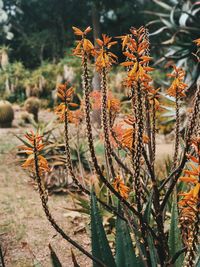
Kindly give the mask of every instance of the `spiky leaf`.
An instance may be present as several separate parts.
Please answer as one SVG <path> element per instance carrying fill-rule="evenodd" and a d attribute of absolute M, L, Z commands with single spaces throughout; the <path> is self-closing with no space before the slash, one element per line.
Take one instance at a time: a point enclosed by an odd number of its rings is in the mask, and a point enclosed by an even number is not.
<path fill-rule="evenodd" d="M 158 263 L 156 251 L 154 243 L 151 235 L 149 235 L 147 239 L 150 250 L 149 253 L 150 251 L 150 255 L 152 267 L 156 267 L 158 266 L 157 263 Z"/>
<path fill-rule="evenodd" d="M 112 267 L 116 267 L 116 265 L 109 245 L 104 228 L 102 222 L 102 218 L 99 212 L 99 209 L 97 203 L 96 197 L 94 193 L 95 192 L 91 192 L 91 231 L 92 251 L 92 255 L 99 259 L 100 260 L 106 265 L 104 266 Z M 93 263 L 93 267 L 98 267 L 97 263 Z"/>
<path fill-rule="evenodd" d="M 72 249 L 71 250 L 72 261 L 74 266 L 75 267 L 80 267 L 80 266 L 77 261 L 74 253 Z"/>
<path fill-rule="evenodd" d="M 49 245 L 51 259 L 52 267 L 62 267 L 62 265 L 59 260 L 55 252 L 50 244 Z"/>
<path fill-rule="evenodd" d="M 170 252 L 170 254 L 173 258 L 173 255 L 183 247 L 182 244 L 181 239 L 180 230 L 178 226 L 178 214 L 177 203 L 177 199 L 175 195 L 174 194 L 173 201 L 171 215 L 171 219 L 169 235 L 168 243 Z M 183 262 L 183 253 L 176 261 L 174 265 L 174 267 L 181 267 Z"/>
<path fill-rule="evenodd" d="M 136 256 L 134 251 L 132 242 L 129 229 L 127 223 L 119 217 L 117 217 L 116 222 L 116 261 L 117 267 L 133 267 L 131 266 L 137 267 L 141 267 L 143 266 L 140 262 L 138 258 Z M 121 210 L 119 206 L 119 210 L 118 212 L 122 212 L 120 210 Z"/>

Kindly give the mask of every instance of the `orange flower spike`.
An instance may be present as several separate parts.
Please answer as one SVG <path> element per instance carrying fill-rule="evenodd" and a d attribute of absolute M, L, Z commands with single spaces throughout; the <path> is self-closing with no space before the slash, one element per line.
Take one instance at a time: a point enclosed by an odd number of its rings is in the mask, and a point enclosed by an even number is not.
<path fill-rule="evenodd" d="M 35 170 L 35 159 L 33 155 L 34 154 L 42 151 L 42 150 L 45 146 L 43 142 L 42 144 L 42 135 L 41 137 L 38 133 L 34 134 L 32 130 L 31 132 L 26 134 L 25 137 L 28 140 L 27 145 L 28 146 L 22 146 L 21 148 L 25 150 L 27 150 L 26 154 L 30 154 L 29 156 L 26 160 L 22 165 L 22 167 L 28 169 L 32 172 L 36 171 Z M 42 156 L 40 155 L 37 156 L 39 173 L 40 175 L 43 174 L 45 172 L 49 172 L 50 170 L 47 160 Z M 28 145 L 29 143 L 31 146 L 30 148 Z"/>
<path fill-rule="evenodd" d="M 114 188 L 121 196 L 122 197 L 125 199 L 129 198 L 128 197 L 129 192 L 129 188 L 125 185 L 121 177 L 118 175 L 115 179 L 113 185 Z"/>
<path fill-rule="evenodd" d="M 96 57 L 96 61 L 95 64 L 98 71 L 101 71 L 103 67 L 104 68 L 108 68 L 112 66 L 112 64 L 116 63 L 117 58 L 118 57 L 109 51 L 109 49 L 114 45 L 118 43 L 115 41 L 111 42 L 111 40 L 112 38 L 104 34 L 102 34 L 102 40 L 98 39 L 96 39 L 97 42 L 99 46 L 100 47 L 96 49 L 95 53 Z"/>
<path fill-rule="evenodd" d="M 89 55 L 93 55 L 94 53 L 94 47 L 90 40 L 87 39 L 86 36 L 92 29 L 90 26 L 83 31 L 76 27 L 72 27 L 73 31 L 74 29 L 74 34 L 78 36 L 81 36 L 81 40 L 77 41 L 77 45 L 75 49 L 73 51 L 73 55 L 80 56 L 82 56 L 82 53 L 85 53 Z"/>
<path fill-rule="evenodd" d="M 175 66 L 173 66 L 174 70 L 173 73 L 166 75 L 169 77 L 174 78 L 174 79 L 170 87 L 168 88 L 167 93 L 169 95 L 174 97 L 178 94 L 179 97 L 184 97 L 185 95 L 184 90 L 186 89 L 187 85 L 188 84 L 183 83 L 183 82 L 185 75 L 185 71 L 182 69 Z"/>
<path fill-rule="evenodd" d="M 197 154 L 200 156 L 200 137 L 196 137 L 191 139 L 191 144 L 194 148 Z"/>
<path fill-rule="evenodd" d="M 114 38 L 118 38 L 122 40 L 122 50 L 124 50 L 127 45 L 130 41 L 131 39 L 131 35 L 129 34 L 127 34 L 123 36 L 118 36 Z"/>

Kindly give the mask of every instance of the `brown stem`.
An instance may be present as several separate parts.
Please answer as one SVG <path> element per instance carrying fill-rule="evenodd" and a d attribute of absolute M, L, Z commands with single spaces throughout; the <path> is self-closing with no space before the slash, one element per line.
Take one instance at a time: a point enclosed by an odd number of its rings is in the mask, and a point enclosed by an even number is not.
<path fill-rule="evenodd" d="M 145 93 L 145 102 L 146 118 L 146 126 L 148 138 L 149 138 L 148 145 L 149 158 L 152 165 L 153 167 L 154 160 L 155 158 L 153 154 L 153 132 L 151 128 L 151 122 L 150 111 L 150 107 L 148 97 L 146 91 Z"/>
<path fill-rule="evenodd" d="M 73 170 L 71 160 L 69 143 L 68 128 L 68 116 L 67 111 L 68 113 L 66 98 L 65 101 L 65 115 L 64 120 L 65 138 L 65 147 L 66 163 L 66 167 L 68 172 L 72 178 L 73 181 L 81 191 L 82 192 L 89 196 L 90 196 L 90 191 L 84 187 L 82 185 L 78 180 L 75 175 Z M 105 208 L 113 213 L 122 219 L 125 220 L 125 218 L 118 213 L 114 207 L 108 205 L 97 197 L 96 197 L 98 202 L 100 202 Z"/>
<path fill-rule="evenodd" d="M 82 252 L 82 253 L 88 257 L 93 261 L 99 265 L 99 266 L 106 267 L 102 262 L 87 251 L 75 241 L 68 236 L 58 225 L 55 220 L 52 216 L 49 210 L 49 207 L 48 207 L 46 195 L 43 188 L 41 178 L 39 172 L 38 158 L 37 154 L 38 154 L 36 146 L 36 142 L 34 139 L 34 159 L 35 167 L 36 179 L 38 186 L 40 197 L 42 203 L 43 209 L 48 220 L 56 231 L 66 240 L 72 245 Z"/>
<path fill-rule="evenodd" d="M 140 178 L 140 170 L 142 153 L 143 141 L 143 126 L 144 128 L 143 119 L 142 97 L 141 86 L 140 88 L 140 84 L 138 81 L 136 88 L 134 108 L 136 113 L 135 116 L 135 123 L 133 123 L 133 133 L 132 158 L 132 162 L 134 170 L 134 182 L 135 196 L 137 207 L 137 211 L 140 213 L 142 210 L 142 204 L 141 202 L 143 191 Z M 149 248 L 147 240 L 147 229 L 145 226 L 144 222 L 144 218 L 141 216 L 139 219 L 140 224 L 141 228 L 141 233 L 144 244 L 148 266 L 151 266 L 151 264 Z"/>
<path fill-rule="evenodd" d="M 174 169 L 177 165 L 178 155 L 180 140 L 180 133 L 179 135 L 180 129 L 180 116 L 179 112 L 180 110 L 179 101 L 178 92 L 176 92 L 175 102 L 176 106 L 176 118 L 175 135 L 175 147 L 173 159 L 173 164 L 172 169 Z"/>
<path fill-rule="evenodd" d="M 152 155 L 153 159 L 152 159 L 153 161 L 152 166 L 154 165 L 156 152 L 156 112 L 155 103 L 155 99 L 153 99 L 152 114 Z"/>
<path fill-rule="evenodd" d="M 109 136 L 109 127 L 108 129 L 109 123 L 108 119 L 107 106 L 107 101 L 108 103 L 107 96 L 107 81 L 106 68 L 103 68 L 101 74 L 101 82 L 102 100 L 102 124 L 104 135 L 104 141 L 106 154 L 108 161 L 108 163 L 111 173 L 113 180 L 116 177 L 114 169 L 111 155 L 112 151 Z"/>
<path fill-rule="evenodd" d="M 83 54 L 83 82 L 85 98 L 85 114 L 87 133 L 87 137 L 88 141 L 89 149 L 94 167 L 97 174 L 101 180 L 112 193 L 126 206 L 127 206 L 130 211 L 139 218 L 141 218 L 142 215 L 128 202 L 120 195 L 108 181 L 104 176 L 99 166 L 94 149 L 93 138 L 91 123 L 90 116 L 90 101 L 89 97 L 90 91 L 90 87 L 88 71 L 87 62 L 87 55 Z M 147 224 L 145 224 L 148 230 L 152 228 Z"/>

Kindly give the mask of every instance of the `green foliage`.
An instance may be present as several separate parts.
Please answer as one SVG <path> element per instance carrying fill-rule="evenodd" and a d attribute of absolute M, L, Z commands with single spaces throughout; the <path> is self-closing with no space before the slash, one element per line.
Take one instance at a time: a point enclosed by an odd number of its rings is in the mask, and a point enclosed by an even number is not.
<path fill-rule="evenodd" d="M 116 257 L 116 261 L 117 267 L 130 267 L 132 266 L 139 267 L 143 266 L 139 261 L 138 257 L 136 257 L 131 238 L 130 233 L 129 227 L 128 227 L 127 223 L 118 217 L 117 216 L 116 223 Z M 121 212 L 121 209 L 119 204 L 119 207 L 118 212 Z"/>
<path fill-rule="evenodd" d="M 133 267 L 131 266 L 139 267 L 143 267 L 142 263 L 138 256 L 136 256 L 135 251 L 133 247 L 133 244 L 130 233 L 130 230 L 126 222 L 119 217 L 116 218 L 116 223 L 115 227 L 116 231 L 115 248 L 115 261 L 114 261 L 110 247 L 107 240 L 104 228 L 102 223 L 102 219 L 100 215 L 95 195 L 92 191 L 91 198 L 91 230 L 92 250 L 92 254 L 108 266 L 127 267 Z M 118 212 L 121 213 L 121 209 L 119 204 Z M 94 262 L 94 266 L 96 266 Z"/>
<path fill-rule="evenodd" d="M 30 74 L 28 70 L 26 69 L 25 69 L 24 65 L 20 62 L 16 61 L 12 63 L 8 63 L 4 68 L 0 69 L 0 90 L 1 94 L 8 98 L 10 98 L 8 97 L 14 98 L 12 102 L 17 101 L 23 101 L 25 98 L 25 82 L 28 78 Z"/>
<path fill-rule="evenodd" d="M 183 245 L 181 241 L 181 237 L 180 230 L 178 224 L 178 211 L 177 204 L 176 195 L 174 195 L 172 203 L 171 218 L 170 228 L 168 241 L 169 249 L 171 257 L 172 257 L 176 254 L 175 253 L 181 249 L 182 249 Z M 184 257 L 183 255 L 184 254 L 180 255 L 176 262 L 175 261 L 174 267 L 180 267 L 182 266 Z"/>
<path fill-rule="evenodd" d="M 52 267 L 62 267 L 62 265 L 58 257 L 50 244 L 49 243 L 50 255 L 51 259 Z"/>
<path fill-rule="evenodd" d="M 197 60 L 194 55 L 197 50 L 196 45 L 192 42 L 199 37 L 200 17 L 199 3 L 190 0 L 182 1 L 175 0 L 173 3 L 169 0 L 164 3 L 163 1 L 153 0 L 155 2 L 155 6 L 159 7 L 159 12 L 146 12 L 154 16 L 155 20 L 151 21 L 149 24 L 151 29 L 155 28 L 155 31 L 150 34 L 151 38 L 158 44 L 166 48 L 164 57 L 159 58 L 158 63 L 165 62 L 169 60 L 175 61 L 176 65 L 184 67 L 187 71 L 187 81 L 190 85 L 194 85 L 194 84 L 198 79 L 200 71 L 199 70 L 199 64 L 196 64 Z M 192 92 L 188 92 L 189 94 Z"/>
<path fill-rule="evenodd" d="M 99 259 L 100 260 L 107 266 L 112 267 L 116 267 L 116 265 L 109 245 L 105 232 L 102 222 L 102 219 L 100 215 L 99 211 L 95 194 L 92 191 L 91 196 L 91 233 L 92 251 L 92 255 Z M 97 263 L 93 263 L 93 267 L 97 267 L 99 266 L 95 264 Z"/>
<path fill-rule="evenodd" d="M 0 103 L 0 127 L 2 128 L 11 127 L 13 119 L 14 119 L 14 111 L 11 104 L 7 101 L 1 100 Z"/>

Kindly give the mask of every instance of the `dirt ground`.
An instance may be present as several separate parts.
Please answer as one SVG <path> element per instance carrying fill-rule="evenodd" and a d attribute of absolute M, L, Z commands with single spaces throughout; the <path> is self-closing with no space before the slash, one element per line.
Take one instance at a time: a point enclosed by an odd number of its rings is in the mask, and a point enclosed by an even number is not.
<path fill-rule="evenodd" d="M 62 267 L 68 267 L 73 266 L 71 259 L 71 245 L 61 238 L 51 226 L 47 220 L 42 209 L 38 193 L 34 188 L 26 172 L 19 166 L 16 154 L 16 146 L 20 144 L 15 135 L 22 135 L 28 129 L 25 127 L 16 127 L 17 121 L 20 113 L 16 110 L 15 120 L 11 129 L 0 129 L 0 243 L 2 247 L 6 267 L 50 267 L 51 265 L 48 245 L 50 242 L 64 266 Z M 67 211 L 65 207 L 72 207 L 73 203 L 71 197 L 66 195 L 54 195 L 49 197 L 49 203 L 51 210 L 59 225 L 61 225 L 65 232 L 81 244 L 87 249 L 89 249 L 90 243 L 88 235 L 85 229 L 88 228 L 88 224 L 81 214 L 74 212 Z M 74 249 L 73 250 L 77 258 L 80 266 L 91 266 L 91 262 L 78 251 Z"/>
<path fill-rule="evenodd" d="M 23 135 L 31 126 L 24 125 L 19 127 L 20 115 L 21 110 L 16 105 L 15 110 L 15 120 L 11 129 L 0 129 L 0 244 L 2 248 L 6 267 L 50 267 L 51 265 L 48 244 L 50 243 L 62 262 L 64 267 L 68 267 L 73 266 L 71 259 L 71 246 L 57 234 L 48 222 L 42 209 L 38 193 L 34 188 L 32 183 L 26 172 L 20 166 L 16 156 L 17 146 L 21 143 L 14 135 Z M 88 231 L 89 227 L 86 218 L 83 218 L 81 214 L 74 212 L 67 211 L 65 207 L 73 207 L 73 202 L 70 196 L 66 195 L 52 195 L 49 199 L 50 208 L 59 225 L 61 225 L 67 234 L 74 238 L 78 243 L 83 245 L 85 249 L 90 249 L 90 244 Z M 173 146 L 171 143 L 167 143 L 163 136 L 157 139 L 158 144 L 157 149 L 157 156 L 158 160 L 171 154 Z M 91 261 L 84 257 L 79 251 L 72 249 L 77 257 L 80 266 L 91 266 Z M 52 117 L 52 113 L 44 111 L 39 115 L 48 120 Z"/>

